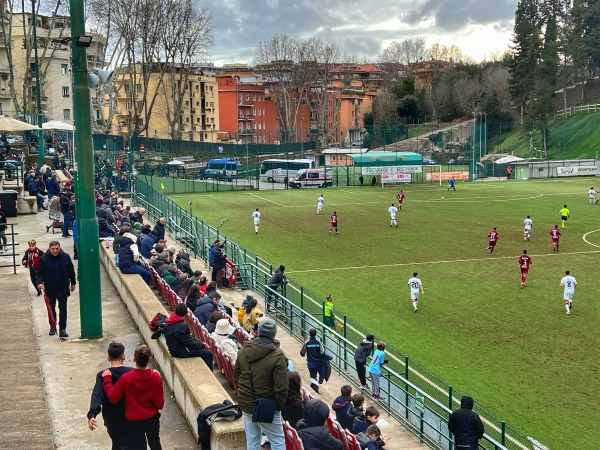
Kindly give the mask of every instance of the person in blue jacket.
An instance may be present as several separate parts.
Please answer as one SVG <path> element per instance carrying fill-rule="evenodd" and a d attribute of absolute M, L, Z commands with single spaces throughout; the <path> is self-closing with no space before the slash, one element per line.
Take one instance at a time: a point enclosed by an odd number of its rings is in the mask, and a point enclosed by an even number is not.
<path fill-rule="evenodd" d="M 381 372 L 381 365 L 389 363 L 385 358 L 385 353 L 384 351 L 386 346 L 385 342 L 381 341 L 377 345 L 377 349 L 374 353 L 373 358 L 371 362 L 368 367 L 368 371 L 371 377 L 372 381 L 372 385 L 373 397 L 377 400 L 384 400 L 384 398 L 380 396 L 380 385 L 379 380 Z"/>
<path fill-rule="evenodd" d="M 140 253 L 144 258 L 149 259 L 151 258 L 151 251 L 154 246 L 158 241 L 157 234 L 156 230 L 152 230 L 149 235 L 145 237 L 141 243 Z"/>

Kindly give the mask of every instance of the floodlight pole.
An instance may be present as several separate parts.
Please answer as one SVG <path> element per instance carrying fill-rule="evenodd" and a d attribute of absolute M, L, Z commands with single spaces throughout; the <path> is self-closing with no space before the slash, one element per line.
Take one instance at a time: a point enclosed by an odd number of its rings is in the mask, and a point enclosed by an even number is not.
<path fill-rule="evenodd" d="M 475 147 L 476 127 L 476 114 L 477 113 L 473 112 L 472 113 L 474 117 L 474 121 L 472 139 L 472 162 L 471 166 L 472 166 L 471 180 L 474 181 L 475 179 Z"/>
<path fill-rule="evenodd" d="M 98 223 L 95 212 L 94 170 L 90 95 L 88 85 L 87 51 L 85 47 L 77 46 L 76 37 L 85 35 L 85 18 L 83 0 L 70 0 L 71 33 L 73 38 L 71 42 L 73 83 L 73 107 L 76 125 L 74 133 L 75 139 L 75 159 L 77 164 L 78 186 L 76 200 L 79 214 L 76 218 L 77 222 L 78 274 L 80 289 L 80 305 L 81 337 L 88 339 L 102 338 L 102 320 Z"/>

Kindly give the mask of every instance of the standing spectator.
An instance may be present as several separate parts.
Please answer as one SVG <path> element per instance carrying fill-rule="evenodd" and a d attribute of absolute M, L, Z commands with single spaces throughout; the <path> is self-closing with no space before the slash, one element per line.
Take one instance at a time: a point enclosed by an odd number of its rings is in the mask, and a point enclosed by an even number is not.
<path fill-rule="evenodd" d="M 126 448 L 134 450 L 146 449 L 147 444 L 151 450 L 161 450 L 160 435 L 160 411 L 164 406 L 164 398 L 162 378 L 158 372 L 147 367 L 152 359 L 151 350 L 143 344 L 136 348 L 134 355 L 134 360 L 136 364 L 136 368 L 122 375 L 114 385 L 109 368 L 102 372 L 104 390 L 111 403 L 115 403 L 125 396 L 125 414 L 127 431 L 126 440 Z"/>
<path fill-rule="evenodd" d="M 65 188 L 60 196 L 60 207 L 63 218 L 62 237 L 67 237 L 71 236 L 69 233 L 70 218 L 69 214 L 70 196 L 70 192 L 68 188 Z"/>
<path fill-rule="evenodd" d="M 112 450 L 122 450 L 125 445 L 126 424 L 125 413 L 125 401 L 123 398 L 115 404 L 112 404 L 105 394 L 103 384 L 102 371 L 96 375 L 96 382 L 93 389 L 90 402 L 90 407 L 87 414 L 89 430 L 94 431 L 97 427 L 96 416 L 102 412 L 103 422 L 112 441 Z M 107 370 L 111 371 L 112 383 L 116 384 L 119 378 L 124 374 L 132 370 L 132 368 L 123 365 L 125 358 L 124 347 L 121 343 L 112 342 L 108 347 L 108 360 L 111 367 Z"/>
<path fill-rule="evenodd" d="M 151 284 L 151 273 L 144 267 L 138 264 L 140 256 L 137 246 L 135 243 L 135 236 L 127 231 L 120 240 L 118 256 L 119 266 L 120 272 L 126 274 L 137 274 L 141 276 L 147 284 Z"/>
<path fill-rule="evenodd" d="M 59 195 L 60 191 L 60 186 L 57 180 L 56 174 L 52 174 L 49 178 L 47 182 L 47 186 L 48 198 L 51 199 Z"/>
<path fill-rule="evenodd" d="M 511 177 L 513 170 L 511 166 L 509 165 L 506 169 L 507 180 L 510 180 L 511 178 Z"/>
<path fill-rule="evenodd" d="M 165 238 L 165 231 L 166 219 L 165 217 L 161 217 L 157 222 L 154 227 L 154 231 L 155 229 L 157 233 L 157 239 L 160 240 L 164 240 Z"/>
<path fill-rule="evenodd" d="M 366 363 L 367 357 L 371 354 L 373 347 L 374 335 L 370 334 L 365 337 L 365 338 L 358 346 L 354 356 L 356 366 L 357 374 L 359 378 L 361 385 L 361 389 L 368 389 L 366 381 Z"/>
<path fill-rule="evenodd" d="M 220 243 L 220 240 L 217 239 L 211 244 L 209 252 L 209 262 L 210 266 L 212 266 L 214 262 L 214 255 L 217 250 Z"/>
<path fill-rule="evenodd" d="M 29 268 L 30 276 L 31 281 L 37 292 L 37 296 L 41 296 L 42 292 L 38 287 L 36 282 L 35 273 L 40 261 L 40 259 L 45 253 L 36 246 L 36 240 L 32 239 L 28 241 L 28 248 L 25 253 L 22 259 L 22 265 Z"/>
<path fill-rule="evenodd" d="M 305 450 L 343 450 L 344 446 L 340 441 L 332 436 L 329 430 L 326 426 L 327 419 L 329 415 L 329 408 L 323 401 L 316 399 L 312 399 L 307 402 L 304 408 L 303 417 L 297 424 L 298 435 L 302 441 Z"/>
<path fill-rule="evenodd" d="M 207 345 L 191 335 L 189 328 L 184 319 L 188 311 L 187 306 L 183 303 L 178 303 L 175 310 L 167 319 L 166 325 L 163 331 L 170 354 L 174 357 L 178 358 L 201 357 L 210 369 L 213 370 L 213 354 L 207 349 Z"/>
<path fill-rule="evenodd" d="M 461 399 L 461 408 L 452 412 L 448 422 L 448 427 L 454 436 L 456 446 L 462 450 L 479 450 L 478 440 L 482 438 L 484 434 L 484 426 L 478 414 L 472 411 L 474 404 L 473 400 L 469 395 L 464 395 Z"/>
<path fill-rule="evenodd" d="M 303 415 L 305 402 L 301 384 L 301 376 L 296 372 L 293 371 L 288 373 L 288 393 L 286 402 L 282 410 L 282 416 L 283 420 L 289 422 L 290 426 L 295 429 L 298 421 L 302 419 Z"/>
<path fill-rule="evenodd" d="M 216 322 L 215 330 L 212 335 L 215 341 L 218 346 L 222 351 L 224 355 L 229 357 L 232 363 L 235 364 L 238 354 L 238 347 L 236 342 L 230 336 L 231 326 L 226 318 L 222 318 Z"/>
<path fill-rule="evenodd" d="M 142 224 L 143 226 L 143 218 L 146 212 L 145 208 L 139 208 L 138 211 L 134 212 L 135 213 L 130 214 L 130 219 L 132 223 L 138 222 Z"/>
<path fill-rule="evenodd" d="M 59 324 L 59 337 L 69 337 L 66 331 L 67 323 L 67 299 L 74 290 L 76 285 L 76 277 L 74 267 L 70 256 L 62 250 L 58 241 L 51 241 L 49 245 L 49 250 L 41 256 L 36 272 L 36 283 L 38 290 L 43 290 L 49 298 L 53 316 L 55 321 Z M 59 309 L 59 320 L 56 321 L 56 306 L 57 300 Z M 51 327 L 49 335 L 56 335 L 56 329 Z"/>
<path fill-rule="evenodd" d="M 214 260 L 212 266 L 212 275 L 211 280 L 217 282 L 219 281 L 218 278 L 220 271 L 225 268 L 226 264 L 226 256 L 223 252 L 224 246 L 223 244 L 219 244 L 214 254 Z"/>
<path fill-rule="evenodd" d="M 322 377 L 319 373 L 319 369 L 321 368 L 322 359 L 321 357 L 325 352 L 324 346 L 322 344 L 316 337 L 317 333 L 316 329 L 309 329 L 309 340 L 306 341 L 301 349 L 300 354 L 302 357 L 306 356 L 307 360 L 307 365 L 310 375 L 311 386 L 315 392 L 319 393 L 319 386 L 323 381 Z M 317 381 L 317 374 L 319 374 L 319 381 Z"/>
<path fill-rule="evenodd" d="M 285 278 L 285 266 L 280 265 L 270 279 L 267 284 L 268 287 L 276 292 L 281 288 L 282 295 L 286 294 L 285 293 L 284 288 L 288 282 Z M 268 290 L 265 296 L 267 310 L 277 310 L 277 296 L 272 296 L 274 295 L 270 292 Z M 275 301 L 274 305 L 270 305 L 271 301 L 273 297 L 275 297 Z"/>
<path fill-rule="evenodd" d="M 336 414 L 336 419 L 342 427 L 342 428 L 350 430 L 352 429 L 353 421 L 353 416 L 351 419 L 348 413 L 349 410 L 352 405 L 351 401 L 352 387 L 349 385 L 344 385 L 341 389 L 341 395 L 336 398 L 332 404 L 332 408 Z"/>
<path fill-rule="evenodd" d="M 258 329 L 259 336 L 245 343 L 238 353 L 234 371 L 234 379 L 238 386 L 238 402 L 243 414 L 248 450 L 259 450 L 261 441 L 261 432 L 267 436 L 273 450 L 285 450 L 285 443 L 281 411 L 286 401 L 288 388 L 287 365 L 285 355 L 279 348 L 274 338 L 277 332 L 276 323 L 271 319 L 266 319 L 260 322 Z M 270 423 L 260 422 L 253 422 L 252 418 L 254 405 L 254 400 L 259 398 L 274 399 L 276 404 L 273 418 Z"/>
<path fill-rule="evenodd" d="M 7 225 L 7 220 L 6 215 L 3 210 L 0 209 L 0 253 L 2 253 L 8 251 L 7 244 L 6 231 Z"/>
<path fill-rule="evenodd" d="M 380 397 L 380 385 L 379 380 L 381 372 L 381 365 L 389 363 L 385 358 L 385 342 L 381 341 L 377 345 L 377 349 L 374 353 L 373 358 L 371 362 L 368 367 L 368 371 L 371 377 L 372 381 L 372 385 L 373 397 L 377 400 L 384 400 L 384 397 Z"/>

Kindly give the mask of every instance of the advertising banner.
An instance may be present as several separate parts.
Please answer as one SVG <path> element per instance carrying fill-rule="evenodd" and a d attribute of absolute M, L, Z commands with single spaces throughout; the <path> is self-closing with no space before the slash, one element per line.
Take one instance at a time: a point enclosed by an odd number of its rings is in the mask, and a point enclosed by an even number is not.
<path fill-rule="evenodd" d="M 441 172 L 441 180 L 450 180 L 451 178 L 455 178 L 455 180 L 469 180 L 469 171 L 448 171 L 446 172 Z M 440 181 L 440 173 L 438 172 L 426 173 L 426 179 L 429 181 Z"/>
<path fill-rule="evenodd" d="M 580 176 L 594 176 L 598 175 L 598 166 L 574 166 L 572 167 L 557 167 L 557 177 Z"/>
<path fill-rule="evenodd" d="M 379 167 L 362 167 L 362 175 L 367 176 L 387 174 L 399 174 L 422 173 L 422 166 L 418 165 L 409 165 L 407 166 L 401 166 Z"/>
<path fill-rule="evenodd" d="M 411 174 L 397 173 L 395 174 L 382 174 L 381 177 L 381 182 L 384 183 L 392 183 L 403 182 L 410 183 L 411 181 Z"/>

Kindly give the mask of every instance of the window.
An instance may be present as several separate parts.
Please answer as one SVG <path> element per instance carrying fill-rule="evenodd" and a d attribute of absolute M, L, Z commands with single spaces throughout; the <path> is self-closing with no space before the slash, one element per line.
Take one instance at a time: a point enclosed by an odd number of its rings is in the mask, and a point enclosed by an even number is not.
<path fill-rule="evenodd" d="M 249 101 L 250 99 L 250 94 L 248 93 L 246 93 L 246 101 Z"/>
<path fill-rule="evenodd" d="M 260 117 L 261 113 L 261 108 L 258 108 L 258 114 Z"/>
<path fill-rule="evenodd" d="M 68 97 L 70 96 L 69 91 L 69 87 L 67 86 L 63 86 L 62 89 L 62 96 L 64 97 Z"/>
<path fill-rule="evenodd" d="M 63 119 L 66 120 L 71 120 L 71 118 L 70 109 L 63 109 Z"/>
<path fill-rule="evenodd" d="M 262 114 L 263 116 L 266 115 L 265 112 L 265 108 L 262 108 Z"/>
<path fill-rule="evenodd" d="M 66 64 L 61 64 L 61 74 L 63 75 L 67 74 L 68 69 L 68 65 Z"/>
<path fill-rule="evenodd" d="M 256 108 L 253 108 L 253 115 L 256 115 Z"/>
<path fill-rule="evenodd" d="M 253 93 L 253 101 L 257 101 L 256 100 L 257 96 L 256 98 L 256 93 Z"/>
<path fill-rule="evenodd" d="M 209 86 L 209 91 L 212 92 L 213 92 L 213 86 Z"/>

